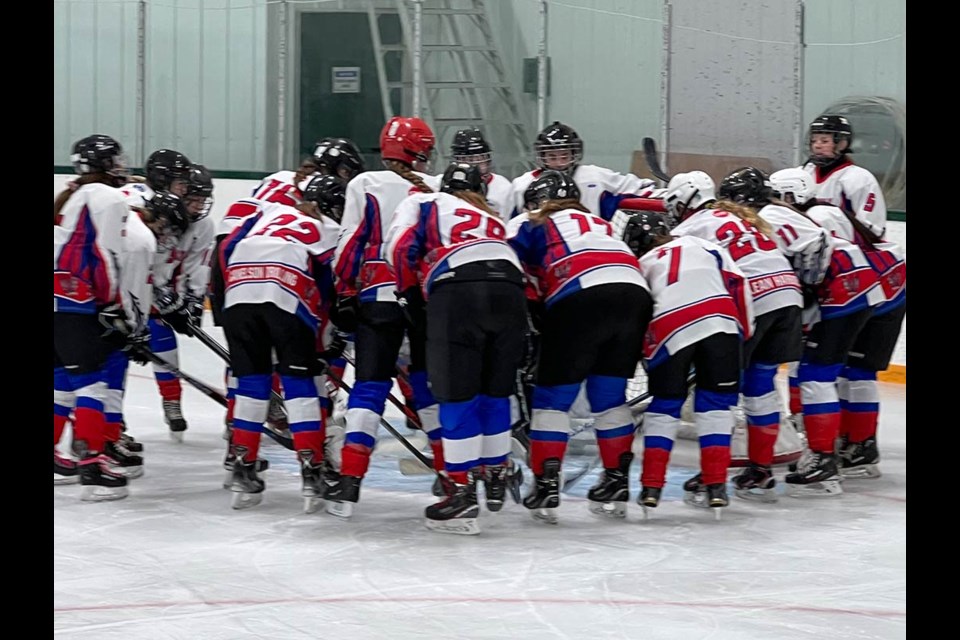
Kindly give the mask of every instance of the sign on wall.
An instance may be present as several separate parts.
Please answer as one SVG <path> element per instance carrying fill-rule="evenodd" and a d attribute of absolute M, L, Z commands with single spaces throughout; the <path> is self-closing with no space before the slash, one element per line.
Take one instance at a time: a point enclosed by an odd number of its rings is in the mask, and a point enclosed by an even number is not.
<path fill-rule="evenodd" d="M 332 67 L 332 93 L 360 93 L 361 71 L 360 67 Z"/>

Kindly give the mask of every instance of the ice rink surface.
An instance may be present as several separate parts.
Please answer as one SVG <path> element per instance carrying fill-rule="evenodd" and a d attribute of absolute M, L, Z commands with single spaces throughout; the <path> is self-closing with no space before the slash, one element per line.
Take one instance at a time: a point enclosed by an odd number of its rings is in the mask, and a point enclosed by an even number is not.
<path fill-rule="evenodd" d="M 54 633 L 57 638 L 338 640 L 475 639 L 787 640 L 792 638 L 887 639 L 906 638 L 906 386 L 881 383 L 881 478 L 844 481 L 842 497 L 797 499 L 785 496 L 770 506 L 734 498 L 721 519 L 683 503 L 681 483 L 696 471 L 696 444 L 681 440 L 675 449 L 663 502 L 645 522 L 637 505 L 639 463 L 633 464 L 630 509 L 626 521 L 602 520 L 588 513 L 585 494 L 600 473 L 597 468 L 564 495 L 557 526 L 536 523 L 522 506 L 509 502 L 500 513 L 481 512 L 481 535 L 472 537 L 433 533 L 423 525 L 423 508 L 432 503 L 430 475 L 402 477 L 396 461 L 406 453 L 384 429 L 352 521 L 302 512 L 299 471 L 293 454 L 264 437 L 260 455 L 271 461 L 262 505 L 241 512 L 230 509 L 230 493 L 222 489 L 223 409 L 185 384 L 182 407 L 190 426 L 181 445 L 169 439 L 151 369 L 132 365 L 124 411 L 129 432 L 145 445 L 145 475 L 131 482 L 127 500 L 94 504 L 80 503 L 78 484 L 54 488 Z M 222 390 L 223 369 L 218 358 L 198 341 L 180 337 L 182 370 Z M 593 454 L 570 452 L 567 468 L 588 464 Z M 399 413 L 388 405 L 388 420 L 408 435 Z"/>

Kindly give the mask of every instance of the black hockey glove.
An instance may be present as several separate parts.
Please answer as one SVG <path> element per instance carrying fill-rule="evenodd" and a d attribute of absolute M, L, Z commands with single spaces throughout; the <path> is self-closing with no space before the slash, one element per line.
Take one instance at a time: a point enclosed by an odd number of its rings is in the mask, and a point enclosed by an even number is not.
<path fill-rule="evenodd" d="M 149 351 L 149 347 L 150 335 L 149 330 L 145 329 L 138 333 L 128 336 L 123 350 L 131 361 L 143 365 L 147 365 L 150 361 L 145 354 L 145 351 Z"/>
<path fill-rule="evenodd" d="M 425 301 L 420 286 L 412 286 L 402 292 L 395 292 L 406 320 L 412 328 L 422 328 L 426 324 Z"/>
<path fill-rule="evenodd" d="M 162 320 L 176 332 L 185 335 L 192 335 L 192 324 L 197 312 L 202 316 L 202 300 L 192 295 L 180 296 L 176 291 L 169 291 L 157 298 L 155 305 Z"/>
<path fill-rule="evenodd" d="M 330 318 L 334 325 L 341 331 L 347 333 L 353 333 L 357 330 L 359 306 L 358 300 L 356 296 L 345 296 L 343 297 L 338 297 L 335 304 L 331 310 Z"/>
<path fill-rule="evenodd" d="M 325 362 L 329 363 L 340 358 L 345 349 L 349 335 L 335 330 L 332 334 L 330 345 L 322 352 L 317 357 Z"/>
<path fill-rule="evenodd" d="M 127 336 L 130 332 L 130 328 L 126 320 L 127 316 L 125 311 L 120 303 L 115 303 L 101 309 L 98 314 L 98 320 L 105 330 L 100 336 L 104 338 L 114 338 Z"/>

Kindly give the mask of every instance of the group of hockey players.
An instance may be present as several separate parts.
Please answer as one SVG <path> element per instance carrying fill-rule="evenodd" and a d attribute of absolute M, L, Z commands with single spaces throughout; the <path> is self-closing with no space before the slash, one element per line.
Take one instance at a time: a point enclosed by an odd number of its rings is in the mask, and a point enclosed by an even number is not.
<path fill-rule="evenodd" d="M 879 475 L 877 372 L 887 368 L 905 315 L 905 254 L 886 238 L 886 207 L 876 179 L 850 159 L 854 131 L 843 116 L 824 115 L 810 124 L 808 162 L 769 175 L 747 166 L 715 182 L 702 170 L 674 175 L 664 189 L 649 180 L 582 163 L 584 143 L 573 128 L 554 121 L 533 142 L 536 168 L 511 181 L 492 172 L 492 149 L 478 129 L 459 130 L 451 148 L 453 160 L 440 176 L 426 173 L 437 141 L 428 124 L 416 117 L 393 117 L 380 135 L 381 170 L 366 171 L 358 146 L 346 138 L 324 138 L 298 168 L 269 175 L 248 197 L 231 204 L 219 224 L 209 217 L 214 190 L 209 171 L 174 150 L 160 149 L 146 158 L 144 179 L 130 177 L 119 142 L 105 135 L 92 135 L 74 144 L 72 160 L 79 177 L 54 200 L 54 484 L 79 482 L 84 501 L 125 498 L 128 480 L 142 473 L 142 445 L 125 433 L 122 402 L 127 360 L 153 363 L 165 419 L 175 440 L 184 436 L 176 333 L 211 342 L 199 325 L 206 299 L 226 338 L 226 482 L 235 509 L 260 503 L 268 461 L 258 458 L 261 433 L 285 439 L 300 463 L 306 508 L 351 518 L 389 399 L 429 440 L 438 502 L 426 508 L 426 526 L 441 532 L 477 534 L 481 485 L 487 510 L 500 511 L 509 492 L 519 501 L 523 478 L 511 447 L 519 439 L 534 477 L 522 504 L 538 519 L 556 523 L 574 403 L 586 397 L 604 472 L 588 493 L 590 511 L 609 518 L 625 516 L 635 437 L 643 434 L 639 503 L 646 512 L 657 507 L 688 395 L 700 449 L 700 472 L 683 485 L 691 505 L 725 508 L 735 406 L 745 413 L 748 463 L 731 479 L 736 496 L 775 501 L 773 461 L 781 420 L 781 399 L 774 380 L 781 365 L 791 365 L 789 413 L 810 447 L 783 478 L 793 495 L 838 495 L 842 479 Z M 641 413 L 627 403 L 626 389 L 640 362 L 646 370 L 650 402 Z M 74 459 L 56 448 L 68 421 L 72 421 Z M 348 400 L 334 428 L 329 390 Z M 351 389 L 341 378 L 350 351 L 356 379 Z M 404 405 L 390 393 L 396 377 L 404 391 Z"/>

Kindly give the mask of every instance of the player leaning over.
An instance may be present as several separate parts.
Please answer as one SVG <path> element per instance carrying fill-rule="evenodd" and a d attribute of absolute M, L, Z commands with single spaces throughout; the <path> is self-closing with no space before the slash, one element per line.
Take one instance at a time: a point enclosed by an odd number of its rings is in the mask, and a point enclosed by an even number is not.
<path fill-rule="evenodd" d="M 395 277 L 387 261 L 384 242 L 398 204 L 413 192 L 433 192 L 424 180 L 430 177 L 416 169 L 426 169 L 435 144 L 435 135 L 422 119 L 398 116 L 389 119 L 380 134 L 381 156 L 386 170 L 361 173 L 348 184 L 341 231 L 334 264 L 338 297 L 333 322 L 341 331 L 355 333 L 356 365 L 356 383 L 349 397 L 341 462 L 341 482 L 328 495 L 328 512 L 341 517 L 350 517 L 354 503 L 358 502 L 361 482 L 368 469 L 370 457 L 395 372 L 399 350 L 405 334 L 409 334 L 411 353 L 410 376 L 421 422 L 434 450 L 435 465 L 440 466 L 443 460 L 437 405 L 427 385 L 425 354 L 425 328 L 422 323 L 409 323 L 397 301 Z"/>
<path fill-rule="evenodd" d="M 441 193 L 412 195 L 400 204 L 388 233 L 386 254 L 396 273 L 396 287 L 413 325 L 426 324 L 427 364 L 431 388 L 438 401 L 446 472 L 451 481 L 444 500 L 426 508 L 426 523 L 429 529 L 450 533 L 479 534 L 476 480 L 484 478 L 488 510 L 500 511 L 506 491 L 511 420 L 510 401 L 523 348 L 523 330 L 526 324 L 522 271 L 516 255 L 505 240 L 505 223 L 486 203 L 483 193 L 485 184 L 477 166 L 453 162 L 442 176 Z"/>
<path fill-rule="evenodd" d="M 588 491 L 591 513 L 625 517 L 635 426 L 625 398 L 627 380 L 633 376 L 642 354 L 643 338 L 654 307 L 646 282 L 640 273 L 636 258 L 622 240 L 612 237 L 611 225 L 582 206 L 577 185 L 564 173 L 550 170 L 542 172 L 526 191 L 527 212 L 511 220 L 508 229 L 510 245 L 516 250 L 530 282 L 531 312 L 541 337 L 532 404 L 530 465 L 536 477 L 536 486 L 523 502 L 535 517 L 555 524 L 560 498 L 561 467 L 571 429 L 569 412 L 584 381 L 604 470 L 599 483 Z"/>
<path fill-rule="evenodd" d="M 489 143 L 477 128 L 457 130 L 451 146 L 451 154 L 453 161 L 477 166 L 485 183 L 487 204 L 492 209 L 503 219 L 507 219 L 511 213 L 514 206 L 512 195 L 512 185 L 510 180 L 503 176 L 492 171 L 493 157 L 492 149 Z"/>
<path fill-rule="evenodd" d="M 511 215 L 516 216 L 524 210 L 524 195 L 528 187 L 543 171 L 554 170 L 566 173 L 576 184 L 580 193 L 580 202 L 591 213 L 609 221 L 613 218 L 621 201 L 626 198 L 637 196 L 648 197 L 655 189 L 655 183 L 651 180 L 641 178 L 629 173 L 625 175 L 597 165 L 582 164 L 584 145 L 583 141 L 574 129 L 565 124 L 555 121 L 540 132 L 534 142 L 533 147 L 537 168 L 514 179 L 512 183 L 513 211 Z"/>
<path fill-rule="evenodd" d="M 122 195 L 116 188 L 126 182 L 127 168 L 120 144 L 109 136 L 96 134 L 82 139 L 73 144 L 71 160 L 79 177 L 74 188 L 68 187 L 54 201 L 54 336 L 54 444 L 58 442 L 70 412 L 69 403 L 62 404 L 58 413 L 58 395 L 65 391 L 76 395 L 73 424 L 75 448 L 80 455 L 79 468 L 82 500 L 113 500 L 127 497 L 127 479 L 110 468 L 113 461 L 105 454 L 106 428 L 104 409 L 107 392 L 106 362 L 117 343 L 106 338 L 115 331 L 130 336 L 134 327 L 125 320 L 119 283 L 119 261 L 123 251 L 123 235 L 129 211 Z M 73 467 L 65 458 L 59 459 L 55 451 L 55 481 L 59 462 L 65 467 Z"/>

